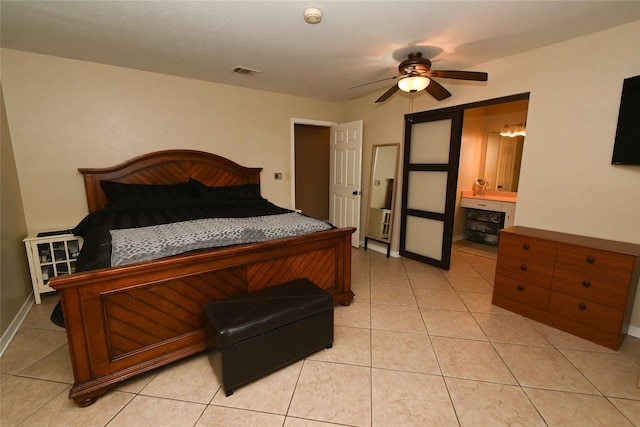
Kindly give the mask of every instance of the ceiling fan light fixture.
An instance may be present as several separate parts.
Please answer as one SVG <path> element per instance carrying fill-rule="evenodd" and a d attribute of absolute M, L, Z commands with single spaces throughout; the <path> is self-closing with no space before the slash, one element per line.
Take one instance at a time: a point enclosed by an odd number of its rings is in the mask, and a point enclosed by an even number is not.
<path fill-rule="evenodd" d="M 422 76 L 412 76 L 410 77 L 406 77 L 398 81 L 398 86 L 402 91 L 411 93 L 412 92 L 417 92 L 425 89 L 430 83 L 430 79 L 426 77 Z"/>

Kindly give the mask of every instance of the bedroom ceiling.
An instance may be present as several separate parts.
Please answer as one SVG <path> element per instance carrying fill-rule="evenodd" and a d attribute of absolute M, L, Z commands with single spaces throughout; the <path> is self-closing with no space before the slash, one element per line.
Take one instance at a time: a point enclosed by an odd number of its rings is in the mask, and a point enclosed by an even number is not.
<path fill-rule="evenodd" d="M 478 64 L 620 25 L 640 19 L 640 1 L 289 1 L 0 1 L 1 47 L 89 61 L 244 87 L 333 101 L 341 101 L 388 89 L 389 81 L 353 89 L 349 87 L 397 75 L 397 64 L 417 49 L 433 61 L 433 69 L 475 70 Z M 322 23 L 306 24 L 302 14 L 307 7 L 317 7 L 323 11 Z M 258 74 L 240 74 L 232 72 L 237 66 L 260 70 Z M 462 81 L 441 80 L 451 91 Z"/>

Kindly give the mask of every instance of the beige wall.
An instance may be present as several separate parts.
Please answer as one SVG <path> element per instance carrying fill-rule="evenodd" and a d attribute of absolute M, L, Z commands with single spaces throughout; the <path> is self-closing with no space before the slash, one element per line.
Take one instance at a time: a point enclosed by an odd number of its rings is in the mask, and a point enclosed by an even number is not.
<path fill-rule="evenodd" d="M 640 21 L 479 65 L 473 69 L 490 73 L 488 84 L 442 82 L 454 95 L 441 103 L 422 93 L 414 97 L 413 112 L 424 111 L 527 92 L 531 92 L 527 120 L 527 129 L 515 222 L 520 225 L 640 244 L 640 166 L 611 166 L 611 159 L 623 78 L 640 74 Z M 369 176 L 371 145 L 403 141 L 403 115 L 410 112 L 410 94 L 399 93 L 382 105 L 374 104 L 375 99 L 386 90 L 385 86 L 369 95 L 340 105 L 340 122 L 364 119 L 363 176 Z M 640 297 L 639 293 L 632 318 L 632 325 L 640 328 Z M 398 248 L 398 233 L 393 236 L 394 250 Z M 396 215 L 396 229 L 400 215 Z"/>
<path fill-rule="evenodd" d="M 291 199 L 291 182 L 273 180 L 273 172 L 290 172 L 290 117 L 343 122 L 364 120 L 363 176 L 369 177 L 372 144 L 403 143 L 404 114 L 410 113 L 410 94 L 399 93 L 380 106 L 373 103 L 386 86 L 364 97 L 337 104 L 102 65 L 7 50 L 2 50 L 2 81 L 29 230 L 74 225 L 86 213 L 82 184 L 76 167 L 107 166 L 151 150 L 184 147 L 215 152 L 249 166 L 263 166 L 263 194 L 276 203 L 288 206 Z M 473 69 L 490 73 L 488 84 L 444 82 L 454 95 L 441 103 L 422 93 L 414 97 L 413 111 L 424 111 L 526 92 L 531 93 L 516 220 L 516 224 L 640 244 L 640 167 L 610 165 L 622 79 L 640 74 L 640 21 L 626 25 L 479 65 Z M 640 304 L 636 304 L 631 324 L 640 327 Z M 364 179 L 363 194 L 367 194 L 368 180 Z M 392 239 L 397 250 L 398 233 Z"/>
<path fill-rule="evenodd" d="M 27 230 L 18 180 L 18 175 L 15 163 L 11 137 L 7 123 L 3 92 L 0 86 L 0 180 L 0 232 L 1 236 L 0 247 L 0 296 L 0 335 L 4 335 L 32 291 L 25 249 L 22 239 L 26 236 Z"/>
<path fill-rule="evenodd" d="M 216 153 L 246 166 L 263 167 L 262 179 L 263 195 L 275 203 L 289 208 L 291 201 L 291 180 L 274 180 L 274 172 L 282 172 L 284 177 L 290 177 L 290 121 L 292 117 L 331 121 L 338 121 L 338 105 L 333 103 L 158 74 L 92 63 L 4 49 L 2 53 L 2 77 L 8 114 L 29 231 L 75 226 L 87 212 L 83 186 L 77 167 L 99 167 L 113 165 L 137 155 L 157 150 L 179 148 L 196 149 Z"/>

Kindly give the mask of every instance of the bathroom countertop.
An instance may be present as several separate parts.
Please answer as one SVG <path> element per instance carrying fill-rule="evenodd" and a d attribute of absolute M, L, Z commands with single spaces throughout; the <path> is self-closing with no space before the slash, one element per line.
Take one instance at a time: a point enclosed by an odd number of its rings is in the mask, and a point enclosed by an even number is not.
<path fill-rule="evenodd" d="M 517 203 L 517 192 L 503 192 L 486 190 L 481 194 L 474 194 L 474 191 L 470 190 L 466 191 L 462 191 L 461 197 L 482 200 L 495 201 L 502 202 Z"/>

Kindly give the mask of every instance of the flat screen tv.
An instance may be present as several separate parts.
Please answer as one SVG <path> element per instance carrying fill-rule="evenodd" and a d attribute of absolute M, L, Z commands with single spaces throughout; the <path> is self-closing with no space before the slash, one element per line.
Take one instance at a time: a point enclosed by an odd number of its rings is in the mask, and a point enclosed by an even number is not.
<path fill-rule="evenodd" d="M 612 159 L 612 164 L 621 165 L 625 164 L 634 165 L 640 165 L 640 75 L 624 79 L 617 128 Z"/>

